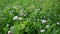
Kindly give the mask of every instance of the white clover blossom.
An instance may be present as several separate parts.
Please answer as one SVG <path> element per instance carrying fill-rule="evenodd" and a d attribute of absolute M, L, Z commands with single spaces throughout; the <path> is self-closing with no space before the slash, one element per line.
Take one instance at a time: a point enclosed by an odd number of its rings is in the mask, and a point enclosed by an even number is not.
<path fill-rule="evenodd" d="M 12 26 L 11 25 L 10 30 L 14 30 L 14 27 Z"/>
<path fill-rule="evenodd" d="M 60 25 L 60 22 L 55 23 L 58 25 Z"/>
<path fill-rule="evenodd" d="M 8 31 L 8 34 L 12 34 L 12 32 L 10 31 Z"/>
<path fill-rule="evenodd" d="M 19 17 L 19 20 L 23 20 L 23 18 L 21 17 Z"/>
<path fill-rule="evenodd" d="M 46 20 L 42 20 L 42 22 L 43 24 L 47 22 Z"/>
<path fill-rule="evenodd" d="M 21 14 L 24 12 L 20 11 L 20 15 Z"/>
<path fill-rule="evenodd" d="M 14 9 L 18 7 L 17 6 L 13 6 Z"/>
<path fill-rule="evenodd" d="M 46 28 L 49 28 L 50 26 L 51 25 L 46 25 Z"/>
<path fill-rule="evenodd" d="M 36 20 L 39 21 L 39 19 Z"/>
<path fill-rule="evenodd" d="M 10 24 L 5 25 L 8 27 L 9 25 Z"/>
<path fill-rule="evenodd" d="M 26 16 L 26 14 L 23 15 Z"/>
<path fill-rule="evenodd" d="M 12 13 L 15 11 L 13 10 L 8 11 L 11 13 Z"/>
<path fill-rule="evenodd" d="M 24 14 L 23 9 L 22 11 L 21 9 L 19 13 L 22 17 Z"/>
<path fill-rule="evenodd" d="M 45 32 L 45 30 L 43 29 L 41 30 L 39 31 L 41 32 Z"/>
<path fill-rule="evenodd" d="M 18 18 L 18 16 L 14 16 L 13 19 L 13 20 L 17 20 Z"/>
<path fill-rule="evenodd" d="M 42 21 L 42 20 L 43 19 L 39 20 Z"/>

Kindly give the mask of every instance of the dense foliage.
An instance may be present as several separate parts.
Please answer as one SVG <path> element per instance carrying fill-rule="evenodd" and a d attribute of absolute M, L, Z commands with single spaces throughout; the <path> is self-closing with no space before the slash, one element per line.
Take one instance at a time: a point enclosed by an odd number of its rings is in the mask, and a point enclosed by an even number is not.
<path fill-rule="evenodd" d="M 60 11 L 59 13 L 60 9 L 60 0 L 0 0 L 0 34 L 10 34 L 8 33 L 17 34 L 60 34 Z"/>

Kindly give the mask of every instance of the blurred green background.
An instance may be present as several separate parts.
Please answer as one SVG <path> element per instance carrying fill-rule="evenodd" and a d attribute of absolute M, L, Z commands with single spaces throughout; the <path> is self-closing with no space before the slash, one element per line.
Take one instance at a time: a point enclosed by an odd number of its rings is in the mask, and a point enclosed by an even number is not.
<path fill-rule="evenodd" d="M 9 31 L 11 26 L 15 27 L 14 28 L 14 30 L 12 30 L 12 33 L 15 34 L 60 34 L 59 31 L 60 33 L 60 24 L 58 25 L 55 23 L 60 22 L 60 0 L 0 0 L 0 34 L 8 34 L 8 30 Z M 24 19 L 22 20 L 13 20 L 14 15 L 15 16 L 21 17 Z M 47 20 L 47 23 L 46 24 L 42 24 L 41 20 Z M 42 29 L 47 30 L 43 33 L 41 33 L 40 30 Z M 47 29 L 45 26 L 47 25 L 50 25 L 50 28 Z M 23 14 L 22 16 L 20 11 L 24 12 L 23 13 Z M 9 26 L 8 27 L 6 26 L 8 23 Z M 26 16 L 23 15 L 27 14 L 26 15 Z M 48 20 L 49 20 L 49 21 L 48 22 Z"/>

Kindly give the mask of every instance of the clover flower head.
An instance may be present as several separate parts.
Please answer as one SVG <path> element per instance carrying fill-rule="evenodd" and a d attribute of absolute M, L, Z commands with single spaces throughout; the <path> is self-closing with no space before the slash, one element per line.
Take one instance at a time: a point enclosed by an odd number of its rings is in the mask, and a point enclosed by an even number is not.
<path fill-rule="evenodd" d="M 39 32 L 45 32 L 45 30 L 43 29 Z"/>
<path fill-rule="evenodd" d="M 10 31 L 8 31 L 8 34 L 12 34 L 12 32 Z"/>
<path fill-rule="evenodd" d="M 11 25 L 10 30 L 14 30 L 14 27 L 12 26 Z"/>
<path fill-rule="evenodd" d="M 51 25 L 46 25 L 46 28 L 49 28 L 50 26 Z"/>
<path fill-rule="evenodd" d="M 9 24 L 5 25 L 8 26 L 9 26 Z"/>
<path fill-rule="evenodd" d="M 42 22 L 43 24 L 47 22 L 46 20 L 42 20 Z"/>
<path fill-rule="evenodd" d="M 19 17 L 19 20 L 23 20 L 23 18 L 21 17 Z"/>
<path fill-rule="evenodd" d="M 13 20 L 17 20 L 18 18 L 18 16 L 14 16 L 13 19 Z"/>
<path fill-rule="evenodd" d="M 60 25 L 60 22 L 55 23 L 58 25 Z"/>

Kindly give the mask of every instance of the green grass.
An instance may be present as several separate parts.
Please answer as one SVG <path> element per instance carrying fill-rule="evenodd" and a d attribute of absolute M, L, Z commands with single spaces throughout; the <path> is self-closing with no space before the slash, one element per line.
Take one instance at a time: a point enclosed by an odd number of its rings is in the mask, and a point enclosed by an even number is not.
<path fill-rule="evenodd" d="M 60 22 L 60 0 L 0 0 L 0 34 L 7 34 L 9 30 L 10 31 L 11 31 L 12 34 L 60 34 L 60 23 L 58 24 L 55 23 Z M 14 16 L 18 16 L 18 19 L 17 20 L 13 20 Z M 43 24 L 41 20 L 46 20 L 46 23 Z M 12 31 L 10 28 L 12 25 L 14 28 Z M 50 26 L 47 30 L 46 25 L 50 25 Z M 44 32 L 40 32 L 42 29 L 46 31 Z M 19 19 L 20 17 L 24 19 L 20 20 Z M 8 23 L 9 26 L 7 26 Z M 13 11 L 13 12 L 12 13 L 12 11 Z M 22 13 L 21 14 L 21 12 L 22 12 Z"/>

